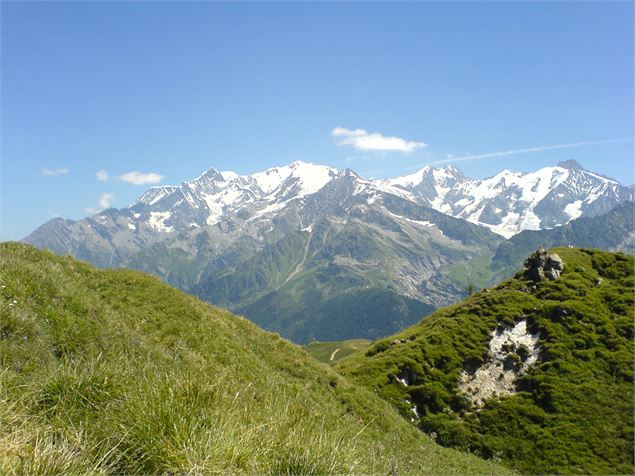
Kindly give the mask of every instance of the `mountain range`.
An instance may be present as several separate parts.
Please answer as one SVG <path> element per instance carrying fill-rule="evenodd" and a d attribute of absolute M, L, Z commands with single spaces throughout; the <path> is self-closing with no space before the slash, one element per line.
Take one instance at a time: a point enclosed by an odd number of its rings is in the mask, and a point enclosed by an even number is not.
<path fill-rule="evenodd" d="M 485 266 L 505 239 L 525 230 L 547 230 L 581 217 L 601 216 L 619 204 L 633 200 L 633 190 L 598 174 L 590 172 L 571 160 L 530 173 L 504 171 L 489 179 L 471 180 L 453 166 L 442 168 L 425 167 L 415 174 L 388 180 L 365 179 L 353 171 L 299 162 L 246 176 L 210 169 L 193 180 L 180 185 L 149 188 L 128 208 L 104 210 L 80 221 L 53 219 L 34 231 L 23 241 L 62 254 L 68 253 L 103 267 L 130 267 L 152 272 L 174 285 L 214 303 L 243 314 L 267 329 L 277 331 L 297 342 L 364 337 L 374 339 L 406 327 L 437 308 L 452 303 L 467 294 L 467 286 Z"/>

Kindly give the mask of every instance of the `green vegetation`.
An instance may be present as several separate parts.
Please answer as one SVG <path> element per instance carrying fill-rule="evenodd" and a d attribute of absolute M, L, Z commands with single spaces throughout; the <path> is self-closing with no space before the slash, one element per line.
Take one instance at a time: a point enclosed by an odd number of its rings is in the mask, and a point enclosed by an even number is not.
<path fill-rule="evenodd" d="M 443 473 L 505 473 L 505 468 L 434 444 L 373 393 L 351 383 L 277 335 L 264 332 L 250 322 L 206 304 L 140 272 L 124 270 L 101 270 L 67 257 L 58 257 L 18 243 L 0 243 L 0 474 L 222 474 Z"/>
<path fill-rule="evenodd" d="M 360 350 L 366 349 L 372 342 L 366 339 L 351 339 L 342 341 L 322 342 L 316 341 L 303 346 L 304 350 L 316 359 L 322 362 L 332 364 L 338 362 L 352 354 Z"/>
<path fill-rule="evenodd" d="M 456 264 L 447 270 L 447 274 L 451 281 L 458 287 L 466 290 L 466 295 L 471 295 L 470 290 L 479 290 L 490 285 L 494 277 L 490 268 L 491 262 L 491 254 L 474 256 L 470 261 Z"/>
<path fill-rule="evenodd" d="M 356 338 L 376 339 L 408 327 L 436 308 L 432 305 L 404 295 L 393 284 L 396 268 L 403 272 L 402 261 L 389 239 L 359 223 L 350 223 L 338 231 L 334 231 L 331 225 L 325 222 L 316 226 L 311 235 L 305 232 L 294 232 L 256 253 L 230 269 L 213 277 L 204 277 L 199 284 L 191 289 L 192 293 L 219 306 L 228 307 L 266 329 L 275 331 L 297 343 L 305 344 L 315 340 L 326 341 Z M 400 245 L 400 252 L 412 253 L 408 246 Z"/>
<path fill-rule="evenodd" d="M 337 365 L 341 372 L 373 390 L 397 407 L 407 420 L 413 417 L 412 403 L 420 414 L 416 425 L 426 433 L 433 435 L 439 443 L 475 453 L 487 458 L 499 458 L 522 473 L 558 473 L 633 474 L 633 376 L 633 308 L 633 257 L 619 253 L 563 248 L 554 250 L 567 264 L 560 278 L 535 284 L 520 274 L 493 289 L 479 292 L 461 303 L 438 311 L 404 332 L 377 342 L 364 352 L 355 354 Z M 477 368 L 489 359 L 489 342 L 495 329 L 508 328 L 525 319 L 529 330 L 540 335 L 540 354 L 538 362 L 516 381 L 517 394 L 489 399 L 481 409 L 457 389 L 461 372 Z M 527 357 L 526 349 L 520 346 L 512 357 L 516 365 Z M 397 379 L 407 378 L 408 387 Z"/>

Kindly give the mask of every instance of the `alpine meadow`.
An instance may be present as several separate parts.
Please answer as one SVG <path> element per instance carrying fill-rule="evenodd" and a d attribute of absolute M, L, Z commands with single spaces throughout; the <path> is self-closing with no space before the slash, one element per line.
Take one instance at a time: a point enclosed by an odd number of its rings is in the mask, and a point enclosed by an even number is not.
<path fill-rule="evenodd" d="M 630 475 L 635 473 L 635 82 L 635 4 L 631 2 L 76 2 L 0 1 L 0 476 L 325 475 Z"/>

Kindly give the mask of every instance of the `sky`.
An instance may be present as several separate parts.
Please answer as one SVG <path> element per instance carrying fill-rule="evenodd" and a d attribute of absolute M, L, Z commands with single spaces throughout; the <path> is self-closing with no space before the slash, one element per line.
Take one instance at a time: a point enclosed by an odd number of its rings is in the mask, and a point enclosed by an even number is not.
<path fill-rule="evenodd" d="M 1 147 L 0 240 L 20 239 L 54 216 L 79 219 L 104 208 L 129 206 L 149 185 L 182 183 L 212 167 L 247 174 L 299 160 L 354 170 L 365 177 L 392 177 L 414 172 L 427 164 L 454 165 L 473 178 L 489 177 L 503 170 L 530 171 L 568 159 L 627 184 L 633 184 L 633 37 L 633 4 L 629 2 L 489 2 L 351 3 L 83 2 L 1 2 Z"/>

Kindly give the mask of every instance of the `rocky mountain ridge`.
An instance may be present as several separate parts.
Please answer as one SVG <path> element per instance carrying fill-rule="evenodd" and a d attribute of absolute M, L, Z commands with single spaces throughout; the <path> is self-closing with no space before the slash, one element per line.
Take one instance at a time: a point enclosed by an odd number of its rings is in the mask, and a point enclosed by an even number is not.
<path fill-rule="evenodd" d="M 525 230 L 551 229 L 583 216 L 597 216 L 606 213 L 618 204 L 635 199 L 634 191 L 614 180 L 586 170 L 576 161 L 571 160 L 558 163 L 555 167 L 547 167 L 528 173 L 505 170 L 490 178 L 475 180 L 467 178 L 455 167 L 440 168 L 425 167 L 414 174 L 385 181 L 390 184 L 411 192 L 429 206 L 445 213 L 482 225 L 507 238 Z"/>
<path fill-rule="evenodd" d="M 62 254 L 70 254 L 103 267 L 130 267 L 154 273 L 174 285 L 214 303 L 245 314 L 262 326 L 300 342 L 358 337 L 377 338 L 407 326 L 438 307 L 450 304 L 466 294 L 468 285 L 464 277 L 456 278 L 456 267 L 470 270 L 474 261 L 487 262 L 503 239 L 500 226 L 485 222 L 484 214 L 474 212 L 504 202 L 508 218 L 522 208 L 523 218 L 505 220 L 513 226 L 539 226 L 572 218 L 551 213 L 549 209 L 567 210 L 552 197 L 577 203 L 586 192 L 588 206 L 575 205 L 581 214 L 596 214 L 616 201 L 632 198 L 615 182 L 569 165 L 547 168 L 532 174 L 501 173 L 495 178 L 478 181 L 470 180 L 454 167 L 422 169 L 419 173 L 393 180 L 364 179 L 354 172 L 300 162 L 246 176 L 209 169 L 198 177 L 181 185 L 150 188 L 128 208 L 105 210 L 79 221 L 55 219 L 43 225 L 23 241 Z M 582 184 L 577 192 L 560 198 L 558 190 L 575 182 Z M 558 178 L 553 184 L 545 182 L 547 176 Z"/>

